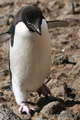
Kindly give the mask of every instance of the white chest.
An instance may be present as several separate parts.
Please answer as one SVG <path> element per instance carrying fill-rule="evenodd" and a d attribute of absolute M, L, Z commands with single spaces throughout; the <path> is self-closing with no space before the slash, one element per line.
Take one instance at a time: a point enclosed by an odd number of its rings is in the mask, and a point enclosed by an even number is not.
<path fill-rule="evenodd" d="M 51 58 L 51 51 L 49 35 L 45 20 L 44 22 L 43 20 L 42 29 L 42 36 L 41 36 L 34 32 L 34 33 L 29 31 L 25 25 L 25 24 L 21 22 L 17 24 L 15 31 L 15 33 L 13 47 L 10 46 L 10 66 L 12 74 L 12 81 L 16 83 L 17 84 L 24 84 L 27 90 L 31 91 L 36 89 L 40 87 L 43 82 L 45 78 L 48 74 L 50 70 Z"/>

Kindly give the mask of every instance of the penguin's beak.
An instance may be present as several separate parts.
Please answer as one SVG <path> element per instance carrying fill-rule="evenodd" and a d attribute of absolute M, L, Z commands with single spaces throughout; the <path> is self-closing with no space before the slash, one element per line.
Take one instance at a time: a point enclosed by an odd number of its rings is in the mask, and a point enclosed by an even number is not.
<path fill-rule="evenodd" d="M 27 21 L 27 24 L 30 30 L 37 33 L 41 36 L 42 32 L 41 31 L 41 26 L 39 21 L 31 23 Z"/>
<path fill-rule="evenodd" d="M 39 35 L 43 34 L 41 32 L 41 26 L 37 25 L 35 25 L 34 27 L 35 29 L 35 33 L 36 31 Z"/>

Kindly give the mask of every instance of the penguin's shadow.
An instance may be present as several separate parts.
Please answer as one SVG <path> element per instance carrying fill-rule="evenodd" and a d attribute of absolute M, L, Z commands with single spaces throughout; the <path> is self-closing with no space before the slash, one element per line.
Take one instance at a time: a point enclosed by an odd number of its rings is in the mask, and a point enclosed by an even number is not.
<path fill-rule="evenodd" d="M 64 106 L 63 109 L 66 109 L 66 107 L 72 107 L 77 104 L 78 105 L 80 105 L 80 101 L 75 101 L 74 99 L 70 100 L 66 100 L 66 101 L 60 98 L 57 98 L 52 96 L 48 96 L 48 100 L 46 97 L 40 97 L 38 101 L 36 102 L 38 103 L 27 101 L 27 103 L 33 106 L 36 106 L 37 104 L 38 107 L 39 108 L 34 111 L 36 112 L 40 112 L 43 108 L 43 107 L 51 102 L 53 102 L 57 101 L 62 105 Z M 0 89 L 7 90 L 5 89 L 10 90 L 11 90 L 11 86 L 9 85 L 5 86 L 4 86 Z M 68 89 L 69 89 L 69 88 L 68 87 Z M 72 95 L 72 94 L 71 93 L 71 95 Z M 75 94 L 75 96 L 76 96 L 76 95 Z"/>
<path fill-rule="evenodd" d="M 66 107 L 72 107 L 77 104 L 80 105 L 80 101 L 70 100 L 66 100 L 66 101 L 60 98 L 57 98 L 52 96 L 48 96 L 48 99 L 44 97 L 41 97 L 37 102 L 37 103 L 27 101 L 27 103 L 33 105 L 33 106 L 37 105 L 38 107 L 38 109 L 34 112 L 40 112 L 45 105 L 50 104 L 48 103 L 55 101 L 53 102 L 57 101 L 62 105 L 65 107 L 62 109 L 66 109 Z"/>

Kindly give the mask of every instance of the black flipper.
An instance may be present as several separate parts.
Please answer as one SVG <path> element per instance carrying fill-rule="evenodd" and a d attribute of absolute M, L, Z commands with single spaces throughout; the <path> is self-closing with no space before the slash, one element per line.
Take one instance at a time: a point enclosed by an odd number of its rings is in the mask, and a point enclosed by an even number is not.
<path fill-rule="evenodd" d="M 60 27 L 68 27 L 69 26 L 69 22 L 61 20 L 53 20 L 51 21 L 47 21 L 48 27 L 50 29 Z"/>

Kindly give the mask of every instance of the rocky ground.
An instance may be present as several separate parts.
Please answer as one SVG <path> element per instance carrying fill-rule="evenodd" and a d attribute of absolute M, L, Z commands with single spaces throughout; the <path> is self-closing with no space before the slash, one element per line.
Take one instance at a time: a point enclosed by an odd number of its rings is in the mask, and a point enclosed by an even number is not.
<path fill-rule="evenodd" d="M 65 1 L 61 0 L 23 0 L 25 1 L 19 0 L 11 0 L 0 0 L 0 33 L 5 32 L 9 28 L 13 18 L 19 9 L 27 4 L 33 4 L 38 5 L 41 9 L 46 19 L 49 20 L 53 19 L 56 20 L 65 20 L 69 22 L 69 26 L 65 28 L 54 28 L 50 30 L 49 30 L 51 38 L 52 54 L 52 63 L 51 72 L 50 74 L 45 80 L 46 85 L 49 87 L 52 94 L 52 96 L 51 96 L 47 99 L 43 96 L 39 97 L 37 93 L 35 92 L 29 94 L 28 102 L 31 106 L 36 108 L 37 112 L 34 113 L 32 117 L 31 117 L 27 115 L 20 115 L 19 110 L 18 112 L 19 107 L 16 103 L 14 98 L 13 93 L 10 88 L 10 84 L 9 63 L 9 41 L 8 41 L 10 36 L 9 35 L 5 35 L 0 37 L 0 120 L 29 120 L 80 120 L 80 43 L 80 5 L 79 1 L 74 3 L 75 9 L 75 11 L 73 15 L 72 6 L 72 1 L 66 0 Z"/>

